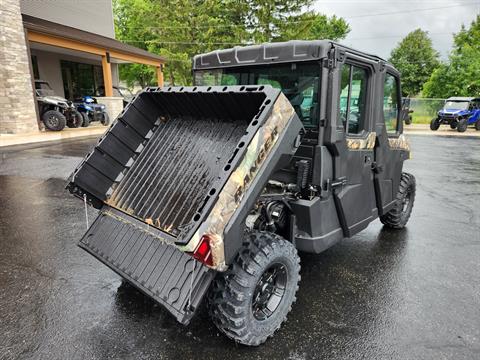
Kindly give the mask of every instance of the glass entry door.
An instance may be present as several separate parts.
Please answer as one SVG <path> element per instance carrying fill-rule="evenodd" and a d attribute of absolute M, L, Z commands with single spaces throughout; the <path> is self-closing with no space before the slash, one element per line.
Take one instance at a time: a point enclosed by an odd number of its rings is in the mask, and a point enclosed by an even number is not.
<path fill-rule="evenodd" d="M 103 74 L 101 66 L 62 60 L 61 63 L 61 69 L 65 95 L 67 99 L 71 100 L 88 95 L 94 95 L 95 91 L 98 87 L 103 85 Z"/>

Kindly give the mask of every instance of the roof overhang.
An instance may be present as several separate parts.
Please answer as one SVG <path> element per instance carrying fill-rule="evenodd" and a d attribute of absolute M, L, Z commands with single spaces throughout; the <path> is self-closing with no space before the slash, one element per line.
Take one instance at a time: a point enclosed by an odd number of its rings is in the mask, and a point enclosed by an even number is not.
<path fill-rule="evenodd" d="M 158 66 L 166 62 L 165 58 L 160 56 L 121 42 L 114 39 L 48 21 L 27 15 L 22 15 L 24 27 L 27 32 L 27 39 L 31 42 L 44 44 L 88 53 L 101 56 L 106 56 L 128 62 L 138 63 L 147 65 Z"/>

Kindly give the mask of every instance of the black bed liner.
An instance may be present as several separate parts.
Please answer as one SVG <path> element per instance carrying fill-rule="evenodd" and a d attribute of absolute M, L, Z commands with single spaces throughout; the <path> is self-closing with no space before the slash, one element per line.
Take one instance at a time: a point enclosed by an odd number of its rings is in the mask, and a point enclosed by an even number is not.
<path fill-rule="evenodd" d="M 181 324 L 188 324 L 200 303 L 216 272 L 209 269 L 175 247 L 162 241 L 151 233 L 148 227 L 144 227 L 144 231 L 132 222 L 127 221 L 122 213 L 113 209 L 105 208 L 100 214 L 87 232 L 79 242 L 79 246 L 97 258 L 140 290 L 151 297 L 169 310 Z"/>
<path fill-rule="evenodd" d="M 265 120 L 274 101 L 279 96 L 279 90 L 264 86 L 246 87 L 237 87 L 150 88 L 138 94 L 119 116 L 110 129 L 104 134 L 95 148 L 76 169 L 67 188 L 77 196 L 84 197 L 98 209 L 106 204 L 157 228 L 171 235 L 179 245 L 188 242 L 201 220 L 205 218 L 219 191 L 242 158 L 246 147 Z"/>

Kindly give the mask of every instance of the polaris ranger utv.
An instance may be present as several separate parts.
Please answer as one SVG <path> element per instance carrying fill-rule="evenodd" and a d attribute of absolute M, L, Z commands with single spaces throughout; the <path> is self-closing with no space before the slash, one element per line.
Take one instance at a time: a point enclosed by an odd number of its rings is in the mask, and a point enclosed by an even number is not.
<path fill-rule="evenodd" d="M 227 336 L 242 344 L 259 346 L 280 327 L 294 303 L 300 279 L 299 251 L 319 253 L 366 228 L 377 216 L 387 228 L 402 229 L 409 219 L 415 196 L 415 178 L 402 172 L 403 162 L 409 158 L 409 147 L 402 132 L 400 79 L 397 71 L 382 59 L 325 40 L 321 41 L 295 41 L 234 48 L 196 56 L 193 63 L 195 87 L 150 87 L 136 95 L 72 175 L 67 187 L 74 194 L 102 211 L 78 244 L 167 309 L 183 324 L 188 324 L 205 296 L 213 322 Z"/>

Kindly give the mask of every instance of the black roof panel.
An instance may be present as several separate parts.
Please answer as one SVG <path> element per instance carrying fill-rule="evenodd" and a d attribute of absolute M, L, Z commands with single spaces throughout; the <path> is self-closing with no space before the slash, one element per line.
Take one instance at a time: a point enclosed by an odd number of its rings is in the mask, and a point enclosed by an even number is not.
<path fill-rule="evenodd" d="M 213 51 L 208 53 L 196 55 L 193 59 L 193 70 L 216 68 L 278 63 L 283 63 L 318 60 L 326 57 L 330 49 L 334 46 L 367 58 L 374 61 L 385 61 L 379 57 L 361 52 L 336 43 L 330 40 L 294 40 L 286 42 L 263 43 L 258 45 L 238 46 L 227 49 Z"/>

